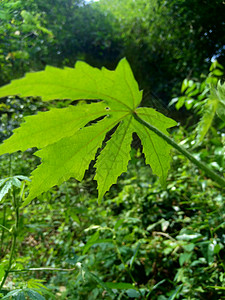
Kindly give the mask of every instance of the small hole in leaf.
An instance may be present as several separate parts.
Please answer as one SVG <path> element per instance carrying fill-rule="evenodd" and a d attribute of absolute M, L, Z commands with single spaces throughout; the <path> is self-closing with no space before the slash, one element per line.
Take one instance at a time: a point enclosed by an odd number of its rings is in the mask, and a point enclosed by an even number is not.
<path fill-rule="evenodd" d="M 105 110 L 109 111 L 110 109 L 110 107 L 105 107 Z"/>

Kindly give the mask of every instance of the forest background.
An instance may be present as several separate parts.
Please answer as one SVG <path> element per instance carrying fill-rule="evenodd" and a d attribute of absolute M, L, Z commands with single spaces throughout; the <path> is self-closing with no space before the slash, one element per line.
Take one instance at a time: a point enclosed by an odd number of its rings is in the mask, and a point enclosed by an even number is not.
<path fill-rule="evenodd" d="M 93 180 L 94 168 L 90 167 L 83 182 L 69 181 L 40 196 L 21 212 L 16 252 L 13 258 L 13 270 L 2 287 L 2 296 L 10 291 L 15 293 L 7 296 L 20 299 L 22 293 L 29 299 L 126 299 L 130 298 L 163 300 L 168 299 L 224 299 L 225 282 L 224 247 L 225 242 L 224 225 L 224 191 L 210 180 L 199 170 L 178 153 L 172 152 L 173 160 L 166 187 L 162 187 L 159 181 L 145 164 L 139 140 L 135 138 L 133 151 L 127 174 L 123 174 L 107 194 L 103 202 L 98 207 L 97 202 L 96 184 Z M 0 86 L 22 76 L 27 72 L 42 70 L 47 64 L 59 67 L 73 66 L 77 60 L 83 60 L 93 66 L 114 69 L 121 58 L 126 57 L 130 64 L 140 88 L 144 90 L 142 105 L 152 107 L 179 122 L 180 126 L 170 131 L 173 138 L 183 145 L 218 173 L 224 174 L 225 159 L 224 121 L 216 117 L 204 139 L 196 143 L 198 136 L 197 125 L 204 114 L 204 109 L 210 94 L 210 87 L 224 78 L 225 52 L 225 5 L 223 0 L 173 0 L 169 1 L 161 0 L 101 0 L 97 2 L 88 2 L 77 0 L 18 0 L 2 0 L 0 6 Z M 10 136 L 13 129 L 19 126 L 25 116 L 47 110 L 51 107 L 65 107 L 66 102 L 43 103 L 39 98 L 29 98 L 8 97 L 0 100 L 0 142 Z M 1 259 L 0 278 L 9 263 L 11 239 L 7 231 L 13 224 L 15 216 L 10 203 L 11 196 L 21 193 L 19 187 L 10 188 L 6 191 L 1 192 L 1 210 L 0 214 L 1 234 Z M 28 152 L 1 156 L 1 180 L 16 175 L 30 176 L 30 172 L 39 162 L 31 148 Z"/>

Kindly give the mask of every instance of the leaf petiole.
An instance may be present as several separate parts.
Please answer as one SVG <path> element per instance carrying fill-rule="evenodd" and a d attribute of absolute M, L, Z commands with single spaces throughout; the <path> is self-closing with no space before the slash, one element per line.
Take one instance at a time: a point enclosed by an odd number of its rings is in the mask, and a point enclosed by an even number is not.
<path fill-rule="evenodd" d="M 155 133 L 156 134 L 163 139 L 174 148 L 179 152 L 181 153 L 187 158 L 200 169 L 204 171 L 211 179 L 217 183 L 223 188 L 225 187 L 225 179 L 221 176 L 219 175 L 202 162 L 198 160 L 187 150 L 178 144 L 172 139 L 159 130 L 158 129 L 139 117 L 134 111 L 133 116 L 136 121 L 137 121 L 144 126 Z"/>

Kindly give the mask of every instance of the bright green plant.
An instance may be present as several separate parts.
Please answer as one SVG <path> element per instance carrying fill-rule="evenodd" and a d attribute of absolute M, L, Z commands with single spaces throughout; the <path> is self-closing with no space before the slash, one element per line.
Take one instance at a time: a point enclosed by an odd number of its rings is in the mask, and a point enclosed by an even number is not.
<path fill-rule="evenodd" d="M 137 132 L 142 140 L 147 163 L 149 163 L 156 174 L 161 177 L 162 182 L 165 182 L 170 163 L 169 158 L 170 146 L 154 133 L 150 133 L 147 129 L 143 130 L 143 126 L 134 118 L 134 114 L 142 116 L 144 120 L 151 122 L 153 126 L 158 127 L 166 136 L 166 128 L 176 126 L 176 122 L 167 118 L 150 108 L 137 108 L 141 101 L 143 94 L 139 90 L 130 68 L 126 60 L 122 60 L 115 71 L 101 70 L 95 69 L 82 62 L 78 62 L 75 69 L 67 68 L 63 70 L 49 67 L 43 72 L 30 74 L 22 81 L 14 81 L 10 86 L 3 88 L 0 96 L 7 94 L 20 94 L 21 96 L 40 95 L 44 101 L 56 99 L 69 99 L 73 100 L 86 99 L 101 99 L 105 101 L 85 105 L 71 106 L 65 109 L 54 109 L 46 113 L 40 113 L 36 116 L 27 118 L 21 129 L 16 130 L 12 138 L 2 145 L 0 154 L 22 150 L 32 147 L 43 148 L 37 155 L 43 159 L 43 163 L 33 174 L 31 190 L 26 203 L 51 187 L 73 177 L 81 181 L 90 163 L 95 157 L 97 150 L 101 147 L 107 132 L 119 125 L 117 129 L 97 159 L 96 168 L 96 179 L 98 183 L 99 196 L 100 200 L 112 184 L 116 182 L 118 176 L 126 170 L 130 155 L 129 155 L 133 132 Z M 87 127 L 86 125 L 99 118 L 103 119 Z M 151 153 L 147 150 L 151 148 Z"/>
<path fill-rule="evenodd" d="M 13 81 L 8 85 L 0 89 L 0 98 L 9 95 L 19 95 L 23 97 L 34 96 L 41 96 L 43 101 L 48 101 L 56 99 L 67 99 L 76 100 L 85 99 L 96 100 L 91 104 L 73 106 L 63 109 L 55 109 L 26 118 L 26 122 L 22 124 L 20 128 L 14 131 L 14 135 L 3 143 L 0 147 L 0 155 L 34 147 L 41 149 L 35 154 L 42 159 L 42 163 L 32 174 L 32 181 L 29 194 L 24 204 L 28 204 L 31 200 L 53 186 L 58 185 L 72 177 L 78 180 L 82 180 L 85 172 L 88 168 L 91 161 L 94 160 L 106 137 L 107 133 L 111 132 L 111 137 L 97 158 L 95 178 L 98 184 L 99 202 L 112 184 L 116 183 L 118 176 L 125 172 L 130 158 L 130 152 L 133 132 L 137 134 L 141 140 L 147 164 L 151 166 L 153 173 L 159 176 L 162 183 L 165 184 L 167 173 L 170 166 L 170 154 L 171 146 L 178 150 L 215 180 L 219 184 L 224 186 L 225 180 L 199 161 L 183 148 L 168 137 L 167 128 L 175 126 L 176 122 L 150 108 L 138 107 L 142 99 L 142 92 L 140 91 L 127 61 L 123 58 L 114 72 L 104 68 L 100 70 L 92 67 L 82 62 L 77 62 L 75 68 L 58 69 L 53 67 L 47 67 L 45 71 L 27 74 L 25 78 Z"/>
<path fill-rule="evenodd" d="M 2 296 L 6 291 L 3 287 L 10 273 L 17 270 L 16 260 L 15 259 L 17 240 L 19 235 L 19 231 L 20 215 L 21 215 L 20 208 L 23 201 L 24 195 L 24 190 L 26 182 L 31 180 L 29 178 L 21 175 L 13 176 L 0 180 L 0 188 L 1 186 L 0 199 L 1 204 L 3 207 L 3 224 L 0 224 L 1 232 L 1 242 L 0 240 L 1 258 L 2 256 L 0 267 L 0 292 Z M 16 289 L 8 293 L 2 299 L 14 298 L 15 299 L 25 299 L 25 295 L 32 299 L 42 300 L 45 299 L 42 295 L 42 293 L 49 293 L 46 289 L 41 283 L 41 281 L 32 279 L 27 282 L 26 286 L 21 287 L 23 288 Z M 14 222 L 10 229 L 6 225 L 6 219 L 7 215 L 6 211 L 8 206 L 10 197 L 6 197 L 11 195 L 11 200 L 10 205 L 13 211 Z M 6 236 L 10 235 L 11 239 L 11 243 L 10 249 L 7 249 L 5 242 Z M 19 188 L 19 192 L 17 191 Z"/>
<path fill-rule="evenodd" d="M 204 79 L 202 82 L 186 78 L 182 81 L 181 90 L 182 96 L 178 97 L 172 99 L 169 105 L 175 104 L 175 109 L 180 110 L 184 106 L 187 110 L 194 109 L 195 113 L 199 113 L 204 105 L 210 93 L 211 86 L 216 87 L 220 78 L 224 75 L 224 70 L 223 66 L 216 61 L 211 64 L 208 76 L 202 75 Z"/>
<path fill-rule="evenodd" d="M 225 114 L 224 116 L 225 106 L 224 87 L 220 84 L 220 79 L 222 79 L 224 75 L 224 70 L 223 66 L 216 61 L 211 64 L 209 75 L 205 76 L 204 81 L 200 82 L 185 78 L 182 84 L 181 89 L 182 96 L 175 98 L 171 99 L 170 105 L 175 104 L 175 109 L 180 110 L 183 106 L 188 110 L 193 110 L 196 115 L 200 115 L 201 118 L 196 128 L 196 135 L 195 146 L 198 146 L 203 140 L 212 125 L 216 115 L 225 122 Z"/>

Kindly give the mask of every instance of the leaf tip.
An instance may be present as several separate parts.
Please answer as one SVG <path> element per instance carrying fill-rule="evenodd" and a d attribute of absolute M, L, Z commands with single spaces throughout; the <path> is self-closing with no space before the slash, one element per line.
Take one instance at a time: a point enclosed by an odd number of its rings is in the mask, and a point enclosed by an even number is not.
<path fill-rule="evenodd" d="M 99 206 L 102 202 L 103 198 L 104 195 L 99 194 L 98 197 L 98 204 Z"/>
<path fill-rule="evenodd" d="M 21 208 L 23 208 L 29 204 L 30 204 L 30 203 L 34 198 L 35 197 L 30 197 L 30 195 L 28 195 L 28 196 L 24 201 L 21 206 Z"/>

